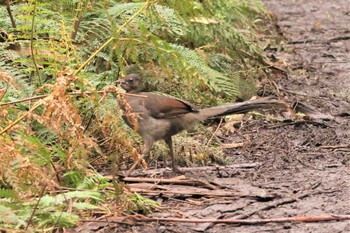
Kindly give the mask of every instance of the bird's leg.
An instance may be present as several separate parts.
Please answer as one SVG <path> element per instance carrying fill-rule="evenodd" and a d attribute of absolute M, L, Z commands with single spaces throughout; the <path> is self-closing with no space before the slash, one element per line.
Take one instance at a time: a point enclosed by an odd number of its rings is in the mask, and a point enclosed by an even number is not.
<path fill-rule="evenodd" d="M 154 141 L 150 139 L 144 139 L 144 141 L 142 153 L 142 159 L 147 159 L 149 158 L 151 149 L 154 143 Z"/>
<path fill-rule="evenodd" d="M 175 173 L 178 173 L 183 174 L 183 173 L 178 167 L 176 163 L 175 155 L 174 153 L 172 139 L 170 136 L 169 138 L 165 139 L 165 141 L 168 146 L 170 150 L 170 152 L 172 163 L 172 168 Z"/>
<path fill-rule="evenodd" d="M 144 139 L 144 141 L 142 153 L 141 157 L 135 162 L 131 168 L 127 171 L 126 176 L 126 177 L 131 175 L 131 174 L 135 169 L 137 165 L 143 161 L 143 160 L 148 159 L 149 155 L 150 155 L 150 151 L 154 142 L 155 141 L 151 140 Z"/>

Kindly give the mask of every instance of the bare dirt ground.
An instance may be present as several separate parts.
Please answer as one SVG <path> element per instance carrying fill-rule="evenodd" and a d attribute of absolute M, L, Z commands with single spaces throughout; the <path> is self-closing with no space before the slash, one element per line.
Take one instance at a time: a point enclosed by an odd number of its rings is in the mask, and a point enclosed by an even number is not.
<path fill-rule="evenodd" d="M 284 39 L 281 43 L 271 44 L 266 51 L 271 60 L 276 60 L 288 70 L 287 74 L 272 79 L 280 91 L 280 95 L 289 102 L 299 101 L 314 107 L 321 112 L 335 118 L 326 121 L 321 119 L 306 121 L 279 122 L 262 119 L 250 119 L 243 122 L 240 129 L 228 135 L 221 135 L 224 144 L 243 142 L 243 147 L 225 150 L 235 160 L 232 166 L 224 167 L 186 168 L 186 179 L 170 180 L 171 185 L 161 183 L 155 184 L 137 183 L 130 186 L 146 196 L 162 203 L 162 208 L 155 211 L 147 217 L 198 219 L 266 219 L 301 216 L 317 216 L 350 215 L 350 50 L 350 0 L 331 1 L 327 0 L 263 0 L 269 10 L 276 18 L 276 29 Z M 321 233 L 350 232 L 350 221 L 290 222 L 259 224 L 205 223 L 190 223 L 170 221 L 155 221 L 147 222 L 130 219 L 129 224 L 87 225 L 83 226 L 84 232 L 216 232 L 316 232 Z M 191 179 L 202 180 L 191 185 Z M 152 189 L 155 193 L 143 191 Z"/>

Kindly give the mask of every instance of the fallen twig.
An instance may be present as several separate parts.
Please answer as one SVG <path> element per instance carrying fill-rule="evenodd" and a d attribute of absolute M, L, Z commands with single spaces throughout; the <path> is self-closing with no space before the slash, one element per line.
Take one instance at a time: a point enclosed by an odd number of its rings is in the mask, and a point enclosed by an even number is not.
<path fill-rule="evenodd" d="M 317 40 L 308 39 L 310 40 L 303 40 L 293 41 L 289 41 L 288 44 L 302 44 L 315 42 Z"/>
<path fill-rule="evenodd" d="M 297 126 L 305 124 L 310 124 L 316 126 L 324 127 L 325 128 L 330 126 L 325 123 L 321 122 L 320 122 L 309 120 L 298 120 L 300 121 L 286 122 L 281 124 L 268 127 L 266 128 L 271 129 L 273 129 L 286 126 L 289 125 L 295 125 Z"/>
<path fill-rule="evenodd" d="M 222 124 L 223 120 L 223 117 L 221 117 L 220 121 L 215 130 L 212 134 L 208 141 L 207 140 L 206 146 L 208 146 L 211 142 L 213 138 L 219 129 Z"/>
<path fill-rule="evenodd" d="M 347 36 L 340 36 L 334 37 L 329 39 L 330 42 L 333 42 L 341 40 L 350 40 L 350 35 L 345 35 Z"/>
<path fill-rule="evenodd" d="M 232 192 L 220 190 L 220 192 L 216 192 L 206 191 L 208 192 L 203 191 L 197 192 L 199 191 L 180 191 L 170 190 L 172 191 L 166 190 L 152 190 L 148 189 L 132 188 L 131 186 L 130 191 L 134 192 L 150 194 L 158 194 L 156 195 L 163 194 L 177 195 L 192 196 L 200 196 L 219 197 L 238 197 L 236 198 L 243 197 L 247 197 L 247 195 L 243 195 Z"/>
<path fill-rule="evenodd" d="M 311 222 L 334 221 L 339 221 L 350 220 L 350 215 L 336 215 L 314 216 L 300 216 L 280 218 L 262 219 L 192 219 L 172 218 L 148 217 L 141 215 L 133 215 L 133 216 L 114 218 L 116 219 L 98 220 L 82 220 L 82 222 L 95 222 L 118 223 L 125 223 L 127 224 L 141 222 L 161 222 L 159 221 L 168 222 L 173 222 L 196 223 L 216 223 L 237 224 L 251 225 L 256 224 L 277 223 L 292 222 Z"/>
<path fill-rule="evenodd" d="M 184 176 L 179 176 L 181 177 L 175 177 L 170 179 L 158 178 L 150 178 L 130 177 L 125 177 L 121 179 L 125 182 L 134 182 L 151 183 L 162 184 L 160 183 L 173 184 L 189 185 L 194 186 L 200 186 L 208 188 L 213 190 L 218 189 L 217 187 L 208 183 L 203 181 L 197 180 L 186 179 Z M 105 178 L 109 179 L 113 179 L 109 176 L 105 176 Z"/>
<path fill-rule="evenodd" d="M 186 172 L 199 172 L 203 171 L 210 172 L 214 172 L 223 170 L 236 169 L 247 169 L 254 168 L 258 166 L 262 165 L 262 163 L 254 162 L 256 163 L 249 163 L 235 164 L 227 166 L 212 166 L 192 167 L 181 167 L 181 171 Z M 151 169 L 147 170 L 147 172 L 152 173 L 156 173 L 160 174 L 166 171 L 168 169 L 166 168 L 160 168 L 156 169 Z"/>
<path fill-rule="evenodd" d="M 345 149 L 350 148 L 350 145 L 335 145 L 331 146 L 333 145 L 330 145 L 326 146 L 319 146 L 319 148 L 324 149 Z"/>

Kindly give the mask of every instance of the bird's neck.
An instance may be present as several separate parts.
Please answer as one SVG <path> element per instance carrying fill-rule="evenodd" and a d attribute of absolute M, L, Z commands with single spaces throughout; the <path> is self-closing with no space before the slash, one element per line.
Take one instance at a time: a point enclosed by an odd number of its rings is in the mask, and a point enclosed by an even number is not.
<path fill-rule="evenodd" d="M 137 90 L 133 90 L 127 91 L 127 93 L 134 94 L 139 94 L 140 92 L 140 90 L 136 89 Z"/>

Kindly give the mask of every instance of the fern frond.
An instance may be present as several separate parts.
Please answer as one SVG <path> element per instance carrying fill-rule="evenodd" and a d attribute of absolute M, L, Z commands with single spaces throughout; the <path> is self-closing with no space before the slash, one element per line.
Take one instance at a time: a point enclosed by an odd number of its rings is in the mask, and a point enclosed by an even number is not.
<path fill-rule="evenodd" d="M 38 216 L 40 220 L 37 227 L 40 229 L 40 228 L 44 228 L 49 227 L 54 225 L 58 225 L 64 227 L 70 227 L 76 225 L 80 219 L 80 217 L 76 214 L 60 211 L 56 209 L 54 211 L 48 212 L 41 214 Z"/>
<path fill-rule="evenodd" d="M 137 25 L 142 25 L 147 28 L 150 32 L 155 33 L 159 32 L 167 28 L 167 32 L 178 36 L 182 36 L 186 34 L 188 29 L 187 28 L 186 21 L 181 18 L 177 12 L 173 9 L 163 5 L 153 4 L 146 13 L 146 15 L 141 15 L 134 20 L 137 22 Z M 142 8 L 143 3 L 118 3 L 109 9 L 108 13 L 115 19 L 126 19 L 136 12 L 141 6 Z"/>
<path fill-rule="evenodd" d="M 15 192 L 12 189 L 8 189 L 0 188 L 0 198 L 8 198 L 12 199 L 16 198 Z"/>
<path fill-rule="evenodd" d="M 118 3 L 108 9 L 108 14 L 112 16 L 114 18 L 124 18 L 132 15 L 145 4 L 143 3 Z"/>
<path fill-rule="evenodd" d="M 76 187 L 79 189 L 91 189 L 95 187 L 95 188 L 100 186 L 101 185 L 108 183 L 108 182 L 103 176 L 98 173 L 92 172 L 94 173 L 90 176 L 85 176 L 82 182 Z"/>
<path fill-rule="evenodd" d="M 74 199 L 90 199 L 94 201 L 103 201 L 103 200 L 100 193 L 99 192 L 86 190 L 87 191 L 73 191 L 56 195 L 57 196 L 44 195 L 46 196 L 41 197 L 39 205 L 42 207 L 56 205 L 60 205 L 64 204 L 67 200 Z M 31 204 L 33 204 L 37 201 L 33 201 L 33 203 Z"/>
<path fill-rule="evenodd" d="M 221 91 L 230 97 L 236 96 L 240 96 L 239 87 L 239 77 L 237 76 L 229 77 L 209 67 L 204 61 L 196 52 L 189 49 L 180 45 L 172 44 L 171 47 L 183 57 L 184 61 L 197 70 L 205 80 L 206 84 L 216 91 Z"/>
<path fill-rule="evenodd" d="M 26 222 L 24 218 L 20 216 L 17 215 L 14 209 L 15 208 L 11 208 L 4 206 L 0 201 L 0 217 L 1 215 L 0 221 L 0 225 L 7 227 L 11 227 L 12 226 L 18 229 L 21 227 L 22 227 L 26 226 Z M 18 209 L 18 206 L 17 207 Z"/>

